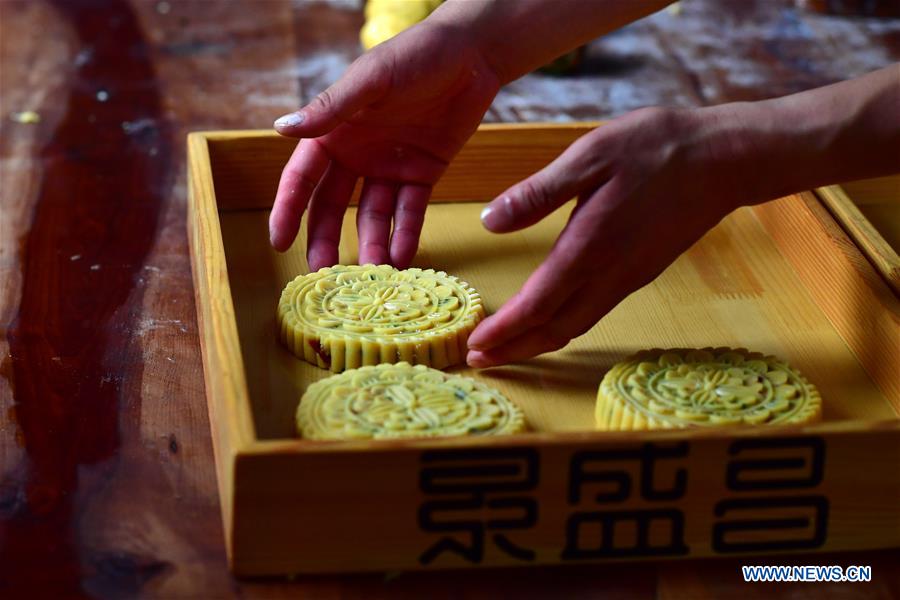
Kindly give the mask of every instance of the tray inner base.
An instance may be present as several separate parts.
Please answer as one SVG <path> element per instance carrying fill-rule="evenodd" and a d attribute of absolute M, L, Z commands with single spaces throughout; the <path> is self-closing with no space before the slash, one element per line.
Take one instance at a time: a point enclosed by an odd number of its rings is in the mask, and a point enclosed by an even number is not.
<path fill-rule="evenodd" d="M 803 286 L 796 274 L 750 209 L 740 209 L 705 236 L 651 284 L 631 295 L 591 330 L 564 349 L 518 365 L 478 371 L 462 367 L 453 370 L 482 379 L 499 389 L 523 408 L 532 431 L 592 430 L 595 395 L 600 379 L 613 363 L 644 348 L 721 346 L 744 347 L 781 356 L 800 369 L 822 391 L 825 420 L 881 420 L 899 417 Z M 263 439 L 293 438 L 293 413 L 306 385 L 330 374 L 295 358 L 276 341 L 275 307 L 283 286 L 296 275 L 306 272 L 304 222 L 299 240 L 284 254 L 275 253 L 268 245 L 267 210 L 239 210 L 220 213 L 222 235 L 257 437 Z M 480 290 L 490 314 L 515 292 L 545 256 L 571 210 L 570 204 L 526 231 L 502 235 L 490 234 L 481 227 L 478 219 L 482 203 L 443 203 L 430 206 L 415 266 L 436 268 L 461 277 Z M 344 264 L 356 263 L 355 208 L 350 209 L 344 223 L 340 259 Z"/>

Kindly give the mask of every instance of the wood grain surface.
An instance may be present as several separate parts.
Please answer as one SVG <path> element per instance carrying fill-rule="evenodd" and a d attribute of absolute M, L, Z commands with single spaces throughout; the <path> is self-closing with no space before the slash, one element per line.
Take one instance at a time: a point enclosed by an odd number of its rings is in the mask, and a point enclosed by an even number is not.
<path fill-rule="evenodd" d="M 818 188 L 816 192 L 831 213 L 861 249 L 895 292 L 900 296 L 900 257 L 897 250 L 900 246 L 900 176 L 856 181 L 844 184 Z"/>
<path fill-rule="evenodd" d="M 310 577 L 299 580 L 234 580 L 226 567 L 187 248 L 184 138 L 192 130 L 260 128 L 319 93 L 357 54 L 361 7 L 346 1 L 255 0 L 215 3 L 204 0 L 2 0 L 0 10 L 0 356 L 4 357 L 0 385 L 0 596 L 12 598 L 96 597 L 221 598 L 529 597 L 692 598 L 818 596 L 900 597 L 897 551 L 760 560 L 769 564 L 872 564 L 875 581 L 863 587 L 840 584 L 743 584 L 736 560 L 665 564 L 343 577 Z M 680 12 L 664 11 L 589 45 L 583 71 L 573 78 L 529 76 L 504 88 L 489 112 L 486 121 L 597 120 L 650 104 L 691 106 L 775 96 L 861 74 L 900 58 L 900 22 L 819 15 L 782 0 L 683 0 Z M 34 110 L 41 122 L 21 123 L 12 115 Z"/>
<path fill-rule="evenodd" d="M 479 371 L 463 367 L 458 372 L 480 378 L 518 402 L 534 432 L 592 431 L 595 395 L 600 378 L 614 363 L 642 349 L 656 347 L 746 346 L 787 359 L 826 393 L 825 421 L 882 420 L 900 416 L 900 388 L 892 374 L 900 370 L 900 303 L 825 212 L 823 224 L 811 217 L 817 201 L 809 195 L 794 195 L 754 209 L 743 208 L 730 215 L 651 283 L 626 299 L 590 331 L 561 350 L 515 365 Z M 258 151 L 240 152 L 246 145 L 239 134 L 212 134 L 212 157 L 227 155 L 230 168 L 247 174 L 235 193 L 234 176 L 227 174 L 225 186 L 216 175 L 214 188 L 226 190 L 226 199 L 217 215 L 210 186 L 196 189 L 190 216 L 204 232 L 194 243 L 200 269 L 209 269 L 212 288 L 198 285 L 198 299 L 219 317 L 204 348 L 221 370 L 214 386 L 228 374 L 237 389 L 227 396 L 250 402 L 256 439 L 293 438 L 293 413 L 306 385 L 331 374 L 297 358 L 273 341 L 276 329 L 273 300 L 298 273 L 306 273 L 306 228 L 301 226 L 298 240 L 284 254 L 272 250 L 266 238 L 268 209 L 252 209 L 265 201 L 249 194 L 272 188 L 277 152 L 266 149 L 265 140 L 277 147 L 281 139 L 253 132 L 249 136 Z M 545 163 L 565 138 L 579 135 L 588 127 L 541 127 L 530 130 L 489 127 L 476 133 L 445 176 L 424 228 L 414 266 L 439 269 L 456 275 L 478 288 L 489 314 L 496 311 L 519 287 L 550 249 L 575 203 L 568 203 L 535 226 L 499 237 L 477 226 L 483 204 L 533 167 Z M 358 259 L 354 207 L 343 225 L 340 247 L 341 263 L 354 265 Z M 245 445 L 252 435 L 245 432 L 248 413 L 243 411 L 232 428 Z M 857 279 L 847 276 L 840 267 L 855 264 L 863 274 Z M 232 321 L 236 321 L 239 345 L 227 340 Z M 859 309 L 873 320 L 870 327 L 860 327 Z M 224 257 L 206 244 L 220 242 Z M 826 265 L 822 270 L 803 269 L 814 262 Z M 788 260 L 805 252 L 806 264 Z M 814 245 L 818 239 L 835 242 L 830 245 Z"/>
<path fill-rule="evenodd" d="M 747 346 L 786 358 L 822 389 L 826 423 L 801 429 L 815 436 L 828 458 L 827 476 L 815 487 L 828 511 L 826 535 L 816 549 L 882 548 L 900 544 L 900 478 L 890 476 L 900 458 L 900 386 L 900 300 L 811 191 L 733 212 L 649 285 L 630 296 L 587 333 L 563 349 L 520 364 L 487 370 L 453 369 L 499 389 L 523 408 L 530 431 L 516 436 L 435 440 L 352 441 L 325 444 L 295 439 L 293 414 L 306 386 L 330 374 L 297 358 L 277 341 L 273 302 L 287 282 L 307 270 L 303 235 L 285 254 L 273 251 L 264 236 L 268 215 L 262 200 L 244 195 L 252 189 L 269 196 L 281 159 L 281 139 L 271 132 L 191 134 L 190 139 L 190 231 L 201 339 L 229 560 L 236 573 L 249 575 L 422 568 L 420 555 L 431 543 L 421 517 L 430 500 L 422 485 L 427 468 L 417 460 L 427 448 L 465 452 L 531 452 L 541 473 L 527 495 L 542 517 L 516 533 L 516 543 L 533 549 L 532 559 L 541 564 L 589 558 L 566 550 L 579 543 L 578 525 L 572 538 L 565 501 L 570 458 L 589 450 L 607 455 L 633 451 L 634 438 L 627 434 L 593 431 L 597 384 L 613 363 L 645 347 Z M 478 130 L 445 175 L 423 232 L 416 264 L 452 272 L 478 287 L 489 313 L 509 298 L 548 251 L 572 208 L 569 204 L 528 229 L 498 237 L 475 225 L 484 202 L 556 154 L 559 142 L 578 135 L 591 126 L 492 126 Z M 737 489 L 724 486 L 725 458 L 741 433 L 775 448 L 791 433 L 758 427 L 750 431 L 644 432 L 642 442 L 690 446 L 682 466 L 689 484 L 676 504 L 686 554 L 710 556 L 723 551 L 710 506 Z M 520 560 L 485 544 L 473 553 L 426 560 L 429 569 L 471 565 L 508 565 Z M 232 169 L 257 180 L 219 210 L 213 190 L 234 191 Z M 357 262 L 352 208 L 340 241 L 343 262 Z M 616 511 L 642 510 L 627 497 Z M 216 157 L 227 157 L 228 170 L 215 165 Z M 772 542 L 772 533 L 756 532 L 754 537 Z M 740 517 L 753 523 L 754 515 L 745 510 Z M 604 528 L 612 540 L 619 527 Z M 768 523 L 772 512 L 756 516 Z M 671 543 L 657 536 L 658 547 Z M 212 173 L 226 176 L 225 186 Z"/>

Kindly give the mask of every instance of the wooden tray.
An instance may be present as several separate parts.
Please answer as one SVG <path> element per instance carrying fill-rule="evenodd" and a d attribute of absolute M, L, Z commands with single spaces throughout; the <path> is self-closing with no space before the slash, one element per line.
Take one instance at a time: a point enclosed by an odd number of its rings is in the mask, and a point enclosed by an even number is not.
<path fill-rule="evenodd" d="M 900 247 L 900 175 L 888 177 L 856 181 L 844 184 L 817 188 L 816 193 L 832 214 L 896 293 L 900 296 L 900 257 L 897 252 Z"/>
<path fill-rule="evenodd" d="M 797 195 L 729 216 L 650 285 L 629 297 L 597 326 L 563 350 L 519 365 L 476 372 L 460 369 L 501 389 L 524 408 L 532 433 L 492 439 L 318 443 L 292 438 L 293 414 L 305 385 L 329 374 L 294 358 L 276 339 L 274 309 L 283 284 L 306 269 L 303 238 L 283 256 L 269 249 L 266 222 L 278 175 L 294 144 L 267 132 L 211 132 L 190 134 L 190 238 L 207 394 L 229 558 L 238 575 L 486 566 L 876 548 L 900 545 L 900 302 L 812 192 Z M 825 422 L 802 428 L 752 428 L 624 434 L 592 431 L 595 390 L 611 364 L 644 347 L 742 345 L 786 358 L 818 385 L 825 400 Z M 458 274 L 480 290 L 490 313 L 515 291 L 545 254 L 565 220 L 568 207 L 524 232 L 499 236 L 484 232 L 477 219 L 482 203 L 547 162 L 593 125 L 482 126 L 435 189 L 416 263 Z M 340 258 L 348 264 L 356 260 L 353 214 L 345 222 Z"/>

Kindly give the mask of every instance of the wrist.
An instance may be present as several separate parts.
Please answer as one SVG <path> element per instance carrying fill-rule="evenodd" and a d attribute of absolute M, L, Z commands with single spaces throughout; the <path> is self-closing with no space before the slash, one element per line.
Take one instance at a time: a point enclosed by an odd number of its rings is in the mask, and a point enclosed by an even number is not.
<path fill-rule="evenodd" d="M 428 17 L 436 23 L 454 24 L 469 32 L 480 53 L 495 73 L 502 84 L 510 82 L 605 33 L 651 13 L 668 4 L 670 0 L 598 0 L 589 2 L 584 0 L 554 0 L 552 5 L 544 0 L 447 0 Z"/>
<path fill-rule="evenodd" d="M 825 151 L 833 136 L 831 128 L 800 119 L 777 100 L 759 102 L 739 102 L 692 110 L 705 169 L 710 173 L 716 190 L 726 194 L 733 204 L 732 208 L 760 203 L 805 189 L 811 185 L 810 158 Z"/>
<path fill-rule="evenodd" d="M 517 56 L 512 44 L 506 43 L 506 49 L 513 52 L 504 52 L 498 45 L 503 37 L 502 31 L 506 25 L 502 12 L 492 5 L 494 3 L 475 0 L 448 0 L 443 3 L 427 18 L 425 22 L 456 37 L 457 43 L 461 38 L 467 46 L 476 52 L 502 85 L 514 80 L 526 71 L 512 59 Z"/>
<path fill-rule="evenodd" d="M 726 176 L 732 178 L 743 203 L 754 204 L 832 183 L 888 174 L 900 169 L 900 120 L 896 108 L 900 95 L 900 67 L 890 67 L 858 79 L 779 98 L 749 103 L 736 103 L 694 110 L 694 116 L 708 148 L 708 159 L 711 165 L 719 165 Z"/>
<path fill-rule="evenodd" d="M 765 195 L 765 176 L 753 165 L 760 153 L 757 148 L 759 141 L 748 129 L 750 107 L 748 103 L 735 103 L 711 107 L 676 109 L 672 112 L 677 116 L 676 134 L 681 141 L 680 164 L 696 181 L 696 188 L 703 197 L 721 204 L 723 215 L 739 207 L 758 202 L 760 197 Z"/>

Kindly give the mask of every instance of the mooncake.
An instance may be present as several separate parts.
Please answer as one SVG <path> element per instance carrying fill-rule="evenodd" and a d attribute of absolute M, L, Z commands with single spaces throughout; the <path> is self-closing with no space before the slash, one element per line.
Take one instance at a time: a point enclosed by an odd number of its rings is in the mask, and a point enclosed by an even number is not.
<path fill-rule="evenodd" d="M 428 367 L 401 362 L 397 364 L 382 364 L 349 370 L 311 384 L 303 396 L 296 413 L 297 431 L 301 437 L 313 440 L 359 439 L 380 439 L 445 436 L 510 434 L 524 430 L 525 423 L 522 411 L 499 392 L 470 378 L 446 373 Z"/>
<path fill-rule="evenodd" d="M 821 400 L 818 390 L 800 373 L 782 360 L 743 349 L 706 348 L 697 350 L 678 349 L 646 351 L 615 365 L 603 378 L 598 392 L 595 417 L 597 428 L 607 430 L 638 430 L 750 424 L 804 424 L 821 419 Z"/>
<path fill-rule="evenodd" d="M 298 276 L 288 284 L 282 293 L 277 311 L 281 340 L 297 356 L 336 373 L 361 366 L 404 361 L 442 369 L 465 361 L 467 337 L 485 314 L 481 297 L 471 286 L 442 271 L 414 268 L 400 270 L 388 265 L 351 265 L 324 268 L 310 274 Z"/>

